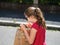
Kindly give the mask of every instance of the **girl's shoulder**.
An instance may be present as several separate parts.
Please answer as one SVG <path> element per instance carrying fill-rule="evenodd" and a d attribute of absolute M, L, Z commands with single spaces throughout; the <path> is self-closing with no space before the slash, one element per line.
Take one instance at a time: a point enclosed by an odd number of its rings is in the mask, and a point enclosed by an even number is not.
<path fill-rule="evenodd" d="M 37 22 L 36 22 L 32 24 L 32 28 L 34 26 L 38 26 Z"/>
<path fill-rule="evenodd" d="M 38 29 L 38 25 L 36 21 L 35 23 L 32 24 L 31 28 L 35 28 L 37 30 Z"/>

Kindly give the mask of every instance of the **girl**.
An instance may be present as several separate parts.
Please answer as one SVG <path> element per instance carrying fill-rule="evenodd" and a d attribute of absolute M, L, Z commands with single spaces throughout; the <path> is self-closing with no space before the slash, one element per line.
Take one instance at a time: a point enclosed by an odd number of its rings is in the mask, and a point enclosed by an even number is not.
<path fill-rule="evenodd" d="M 26 30 L 26 29 L 25 25 L 22 24 L 20 25 L 22 30 L 24 33 L 26 37 L 28 42 L 30 43 L 28 44 L 35 45 L 44 45 L 45 41 L 45 37 L 46 27 L 44 18 L 42 13 L 40 9 L 38 8 L 32 7 L 28 7 L 30 8 L 26 9 L 24 13 L 26 18 L 27 18 L 28 22 L 31 22 L 32 24 L 30 28 L 30 35 Z"/>

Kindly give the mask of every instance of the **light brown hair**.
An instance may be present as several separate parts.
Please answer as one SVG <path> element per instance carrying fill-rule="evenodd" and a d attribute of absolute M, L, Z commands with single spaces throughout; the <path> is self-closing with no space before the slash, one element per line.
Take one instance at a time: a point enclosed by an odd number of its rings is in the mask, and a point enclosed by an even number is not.
<path fill-rule="evenodd" d="M 25 15 L 29 17 L 33 15 L 35 17 L 36 17 L 38 24 L 41 25 L 45 28 L 46 28 L 45 20 L 43 16 L 43 14 L 40 8 L 36 7 L 30 7 L 26 9 L 24 13 L 25 14 L 27 14 Z"/>

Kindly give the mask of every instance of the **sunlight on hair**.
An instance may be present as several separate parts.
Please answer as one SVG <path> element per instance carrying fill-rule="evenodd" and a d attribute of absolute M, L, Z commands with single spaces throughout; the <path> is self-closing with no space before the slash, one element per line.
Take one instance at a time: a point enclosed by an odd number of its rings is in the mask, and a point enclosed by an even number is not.
<path fill-rule="evenodd" d="M 32 9 L 37 9 L 34 7 L 29 7 Z"/>

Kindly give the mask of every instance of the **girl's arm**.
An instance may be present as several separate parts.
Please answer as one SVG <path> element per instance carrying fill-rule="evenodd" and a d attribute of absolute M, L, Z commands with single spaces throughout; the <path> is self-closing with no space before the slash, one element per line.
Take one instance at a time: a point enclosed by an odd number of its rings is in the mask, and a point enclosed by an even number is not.
<path fill-rule="evenodd" d="M 28 44 L 32 44 L 34 41 L 36 34 L 37 30 L 33 28 L 30 30 L 30 36 L 28 33 L 24 25 L 22 25 L 21 28 L 23 30 L 28 42 L 30 43 Z"/>
<path fill-rule="evenodd" d="M 24 32 L 27 39 L 30 45 L 31 44 L 35 41 L 34 40 L 36 35 L 37 30 L 33 29 L 30 30 L 30 35 L 28 34 L 26 30 Z"/>

